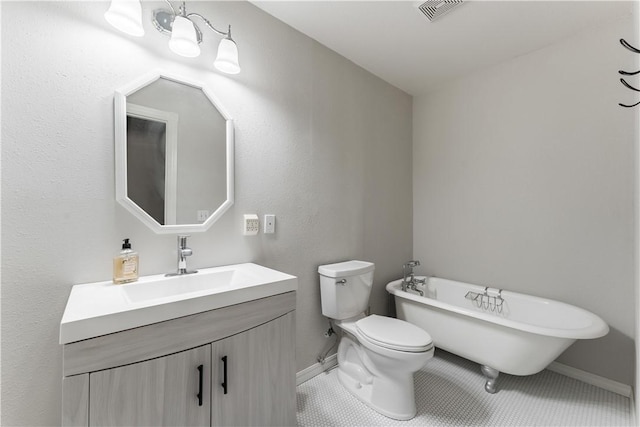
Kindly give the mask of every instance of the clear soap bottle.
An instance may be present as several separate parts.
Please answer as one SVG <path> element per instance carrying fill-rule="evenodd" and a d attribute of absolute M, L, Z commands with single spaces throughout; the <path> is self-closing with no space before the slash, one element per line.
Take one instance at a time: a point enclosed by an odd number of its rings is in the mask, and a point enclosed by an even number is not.
<path fill-rule="evenodd" d="M 139 258 L 138 253 L 132 250 L 128 238 L 123 240 L 122 251 L 113 259 L 113 282 L 116 284 L 122 284 L 136 281 L 138 278 L 138 274 Z"/>

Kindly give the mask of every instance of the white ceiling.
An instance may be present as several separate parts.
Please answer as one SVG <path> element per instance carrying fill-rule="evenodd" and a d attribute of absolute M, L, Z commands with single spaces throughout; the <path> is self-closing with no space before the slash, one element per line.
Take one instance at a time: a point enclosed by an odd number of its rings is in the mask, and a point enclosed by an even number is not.
<path fill-rule="evenodd" d="M 629 1 L 468 1 L 431 23 L 416 7 L 422 2 L 410 1 L 252 1 L 256 6 L 333 50 L 388 82 L 412 95 L 426 94 L 443 82 L 542 48 L 573 34 L 632 12 L 633 4 Z"/>

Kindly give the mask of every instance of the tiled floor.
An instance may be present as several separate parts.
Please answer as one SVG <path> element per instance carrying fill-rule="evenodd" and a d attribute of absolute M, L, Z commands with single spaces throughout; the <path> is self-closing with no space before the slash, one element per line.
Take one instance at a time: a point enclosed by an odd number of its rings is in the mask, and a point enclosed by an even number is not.
<path fill-rule="evenodd" d="M 346 391 L 338 381 L 335 369 L 317 376 L 299 386 L 297 390 L 297 420 L 299 426 L 533 426 L 632 426 L 630 399 L 547 370 L 533 376 L 521 377 L 501 374 L 498 380 L 498 393 L 491 395 L 484 391 L 484 380 L 477 364 L 437 349 L 435 357 L 415 377 L 417 416 L 410 421 L 398 421 L 387 418 L 373 411 Z"/>

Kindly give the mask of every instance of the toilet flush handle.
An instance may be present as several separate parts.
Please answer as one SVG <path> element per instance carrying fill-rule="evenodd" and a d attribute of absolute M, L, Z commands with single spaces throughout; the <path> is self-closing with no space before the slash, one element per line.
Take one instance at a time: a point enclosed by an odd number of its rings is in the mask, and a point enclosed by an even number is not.
<path fill-rule="evenodd" d="M 338 285 L 345 286 L 347 282 L 347 280 L 346 279 L 343 279 L 336 281 L 336 285 Z"/>

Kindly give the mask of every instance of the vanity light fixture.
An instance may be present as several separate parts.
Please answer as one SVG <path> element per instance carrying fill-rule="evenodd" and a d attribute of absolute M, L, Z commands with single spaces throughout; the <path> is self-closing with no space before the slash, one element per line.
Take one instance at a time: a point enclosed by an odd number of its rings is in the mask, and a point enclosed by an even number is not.
<path fill-rule="evenodd" d="M 169 47 L 176 54 L 187 57 L 196 57 L 200 55 L 200 44 L 202 40 L 202 33 L 192 18 L 199 18 L 206 26 L 217 34 L 223 37 L 219 45 L 217 55 L 213 65 L 220 71 L 229 74 L 238 74 L 240 70 L 237 46 L 231 35 L 231 28 L 229 24 L 227 32 L 219 31 L 204 17 L 197 13 L 186 13 L 186 2 L 182 1 L 177 12 L 169 0 L 165 0 L 171 10 L 158 9 L 153 12 L 153 24 L 158 31 L 164 34 L 170 35 Z M 144 34 L 141 22 L 141 6 L 139 0 L 112 0 L 111 6 L 105 14 L 105 18 L 116 28 L 128 34 L 139 36 Z"/>

